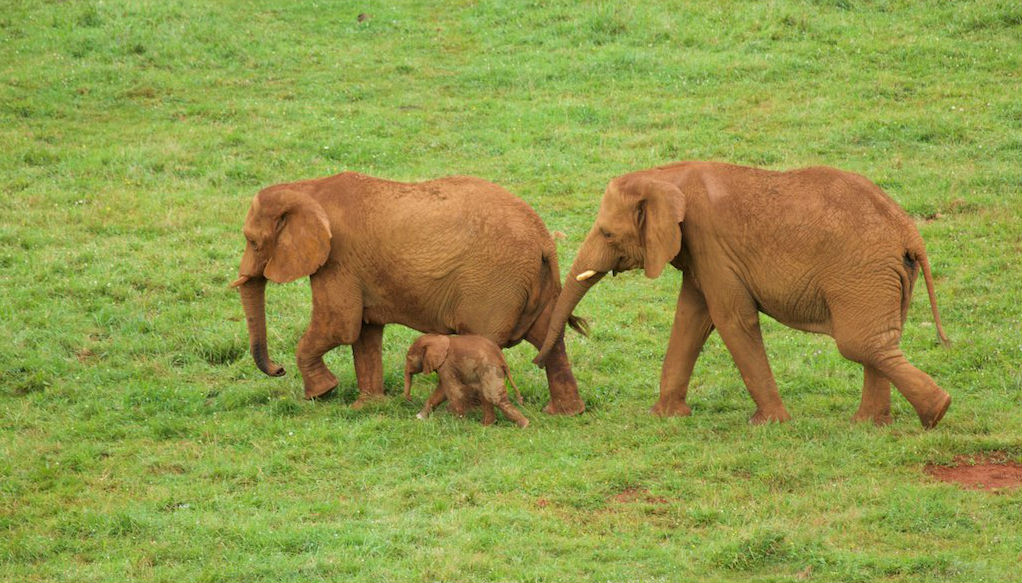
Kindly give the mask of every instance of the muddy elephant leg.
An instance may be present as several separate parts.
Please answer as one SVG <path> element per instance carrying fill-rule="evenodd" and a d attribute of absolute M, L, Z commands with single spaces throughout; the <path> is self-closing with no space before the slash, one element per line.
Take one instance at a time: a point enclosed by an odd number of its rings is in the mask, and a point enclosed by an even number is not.
<path fill-rule="evenodd" d="M 326 366 L 322 358 L 324 354 L 343 342 L 311 326 L 299 341 L 296 351 L 297 364 L 303 380 L 305 399 L 312 399 L 325 395 L 334 389 L 338 383 L 337 379 Z"/>
<path fill-rule="evenodd" d="M 859 408 L 852 418 L 854 422 L 871 421 L 878 426 L 888 425 L 893 421 L 890 410 L 891 400 L 890 382 L 875 368 L 867 364 L 863 365 L 864 373 L 863 391 Z"/>
<path fill-rule="evenodd" d="M 464 417 L 470 405 L 470 397 L 473 392 L 469 389 L 452 373 L 451 368 L 445 365 L 440 368 L 437 372 L 439 383 L 449 402 L 448 409 L 455 415 L 459 417 Z"/>
<path fill-rule="evenodd" d="M 660 382 L 660 397 L 651 410 L 653 414 L 661 416 L 686 416 L 692 413 L 686 401 L 688 386 L 695 363 L 713 327 L 703 295 L 693 286 L 683 284 L 680 292 L 670 338 L 662 368 Z"/>
<path fill-rule="evenodd" d="M 486 426 L 491 425 L 495 423 L 496 417 L 494 409 L 493 404 L 488 401 L 484 399 L 481 403 L 481 407 L 483 412 L 483 417 L 482 424 Z"/>
<path fill-rule="evenodd" d="M 416 417 L 420 419 L 425 419 L 429 417 L 433 409 L 446 400 L 446 395 L 442 387 L 438 386 L 428 399 Z"/>
<path fill-rule="evenodd" d="M 910 403 L 916 411 L 922 425 L 927 429 L 935 427 L 943 417 L 950 405 L 951 399 L 950 395 L 940 388 L 930 376 L 909 363 L 900 350 L 896 350 L 878 358 L 874 365 L 882 374 L 892 381 L 899 391 Z"/>
<path fill-rule="evenodd" d="M 751 298 L 735 291 L 729 294 L 725 292 L 722 296 L 733 300 L 719 305 L 711 306 L 711 316 L 714 324 L 730 353 L 757 408 L 749 423 L 760 424 L 770 422 L 784 422 L 791 418 L 781 400 L 766 354 L 760 329 L 758 312 Z"/>
<path fill-rule="evenodd" d="M 869 305 L 862 302 L 843 304 L 832 310 L 834 318 L 834 338 L 843 357 L 863 364 L 867 371 L 871 368 L 893 384 L 915 409 L 923 427 L 929 429 L 935 427 L 945 414 L 951 403 L 951 396 L 940 388 L 929 375 L 910 364 L 898 346 L 901 335 L 901 292 L 888 298 L 871 296 Z M 867 382 L 872 381 L 874 393 L 879 390 L 880 381 L 867 377 Z M 870 313 L 874 316 L 864 323 L 861 317 L 862 313 Z M 889 408 L 889 395 L 886 402 Z"/>
<path fill-rule="evenodd" d="M 363 324 L 358 338 L 352 345 L 353 362 L 359 391 L 359 396 L 351 406 L 356 409 L 365 405 L 368 401 L 384 397 L 382 351 L 383 325 Z"/>
<path fill-rule="evenodd" d="M 579 395 L 577 382 L 573 374 L 566 352 L 564 341 L 562 337 L 554 345 L 545 363 L 545 368 L 551 399 L 549 403 L 543 408 L 543 412 L 548 414 L 573 415 L 582 413 L 585 409 L 585 404 Z M 526 335 L 525 339 L 538 349 L 542 346 L 546 336 L 552 304 L 532 326 Z"/>
<path fill-rule="evenodd" d="M 529 425 L 529 420 L 517 409 L 513 405 L 505 394 L 502 399 L 497 402 L 497 406 L 507 418 L 517 424 L 519 427 L 524 428 Z"/>
<path fill-rule="evenodd" d="M 325 395 L 337 386 L 338 380 L 327 368 L 322 358 L 325 353 L 339 345 L 352 344 L 359 339 L 362 307 L 359 293 L 349 290 L 345 287 L 347 280 L 335 272 L 325 270 L 310 277 L 313 300 L 312 316 L 310 326 L 299 342 L 296 352 L 298 366 L 304 382 L 305 398 L 310 399 Z"/>
<path fill-rule="evenodd" d="M 890 348 L 883 350 L 866 350 L 839 343 L 839 349 L 844 357 L 869 365 L 892 383 L 914 408 L 924 428 L 929 429 L 935 427 L 943 417 L 951 403 L 951 396 L 940 388 L 929 375 L 910 364 L 899 348 Z"/>

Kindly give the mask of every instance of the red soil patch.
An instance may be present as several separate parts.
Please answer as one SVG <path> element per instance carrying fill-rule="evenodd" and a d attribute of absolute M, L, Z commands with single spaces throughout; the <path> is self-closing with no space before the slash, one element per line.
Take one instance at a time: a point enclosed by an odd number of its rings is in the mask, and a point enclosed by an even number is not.
<path fill-rule="evenodd" d="M 954 483 L 966 489 L 986 490 L 993 491 L 1004 489 L 1019 488 L 1022 483 L 1022 464 L 1009 458 L 1008 454 L 1001 452 L 996 452 L 976 457 L 958 456 L 954 459 L 954 464 L 949 466 L 929 464 L 923 469 L 926 473 L 941 481 Z"/>

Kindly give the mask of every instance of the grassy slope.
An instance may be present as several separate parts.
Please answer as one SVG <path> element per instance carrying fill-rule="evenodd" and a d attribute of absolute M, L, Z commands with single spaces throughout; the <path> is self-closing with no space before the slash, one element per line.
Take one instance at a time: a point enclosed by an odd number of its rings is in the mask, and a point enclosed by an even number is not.
<path fill-rule="evenodd" d="M 120 2 L 12 3 L 0 11 L 0 476 L 0 578 L 6 580 L 217 579 L 670 579 L 687 578 L 947 580 L 1013 580 L 1017 575 L 1021 495 L 966 492 L 925 478 L 922 465 L 997 449 L 1020 455 L 1022 202 L 1019 2 L 754 2 L 724 9 L 711 2 L 620 8 L 607 4 L 533 3 L 511 9 L 480 3 L 424 3 Z M 763 321 L 768 348 L 793 424 L 749 428 L 752 405 L 720 340 L 712 338 L 696 368 L 690 418 L 662 420 L 649 417 L 680 274 L 649 281 L 635 273 L 601 285 L 579 308 L 594 323 L 592 338 L 569 337 L 569 347 L 589 413 L 570 419 L 544 417 L 545 382 L 525 346 L 507 352 L 534 425 L 521 433 L 504 422 L 490 429 L 441 413 L 425 424 L 413 419 L 430 382 L 419 380 L 414 405 L 394 398 L 368 411 L 350 411 L 355 382 L 347 350 L 327 358 L 343 383 L 337 398 L 317 403 L 300 401 L 300 378 L 266 379 L 251 364 L 237 295 L 228 290 L 242 246 L 240 226 L 250 195 L 264 184 L 352 169 L 409 181 L 458 172 L 498 181 L 532 203 L 553 230 L 562 230 L 561 265 L 569 263 L 610 176 L 670 160 L 708 158 L 783 168 L 825 163 L 865 173 L 919 218 L 936 274 L 940 306 L 955 348 L 938 348 L 923 294 L 917 295 L 902 347 L 953 394 L 956 402 L 938 430 L 923 433 L 903 398 L 895 397 L 896 423 L 882 429 L 848 423 L 858 399 L 860 370 L 840 358 L 831 342 Z M 272 354 L 287 364 L 309 315 L 306 282 L 271 288 L 268 300 Z M 386 385 L 396 393 L 403 350 L 415 333 L 391 327 L 385 341 Z"/>

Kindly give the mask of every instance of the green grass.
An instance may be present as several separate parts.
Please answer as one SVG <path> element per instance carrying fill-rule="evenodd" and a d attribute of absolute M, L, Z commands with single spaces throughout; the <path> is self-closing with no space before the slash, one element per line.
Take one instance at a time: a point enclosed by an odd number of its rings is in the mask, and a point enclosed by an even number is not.
<path fill-rule="evenodd" d="M 719 5 L 715 3 L 430 2 L 13 2 L 0 12 L 0 581 L 221 580 L 752 580 L 1015 581 L 1018 576 L 1022 492 L 969 492 L 929 479 L 922 466 L 995 450 L 1022 458 L 1022 196 L 1021 6 L 1019 2 L 784 1 Z M 504 420 L 490 428 L 440 412 L 424 424 L 413 418 L 433 379 L 417 379 L 413 404 L 396 397 L 359 412 L 346 407 L 356 397 L 350 352 L 341 348 L 327 358 L 342 383 L 335 398 L 305 403 L 293 364 L 284 379 L 265 378 L 252 364 L 233 280 L 244 242 L 240 230 L 249 199 L 261 186 L 350 169 L 406 181 L 459 173 L 495 180 L 531 203 L 552 230 L 564 231 L 560 262 L 566 267 L 591 222 L 605 183 L 616 174 L 681 159 L 714 159 L 778 168 L 825 164 L 861 172 L 880 184 L 916 218 L 927 242 L 951 350 L 937 346 L 924 294 L 917 294 L 902 345 L 908 356 L 954 395 L 953 407 L 936 431 L 923 431 L 904 399 L 896 395 L 892 427 L 852 425 L 862 372 L 841 358 L 829 339 L 795 332 L 763 318 L 769 355 L 793 423 L 748 427 L 753 406 L 720 339 L 711 338 L 697 366 L 690 397 L 693 417 L 663 420 L 649 416 L 681 275 L 673 271 L 652 282 L 633 272 L 598 286 L 578 308 L 593 323 L 591 338 L 569 335 L 568 346 L 588 412 L 574 419 L 545 416 L 546 382 L 525 345 L 507 352 L 533 425 L 521 432 Z M 308 281 L 269 288 L 270 352 L 287 366 L 309 316 Z M 385 384 L 397 395 L 403 352 L 416 333 L 392 326 L 385 337 Z"/>

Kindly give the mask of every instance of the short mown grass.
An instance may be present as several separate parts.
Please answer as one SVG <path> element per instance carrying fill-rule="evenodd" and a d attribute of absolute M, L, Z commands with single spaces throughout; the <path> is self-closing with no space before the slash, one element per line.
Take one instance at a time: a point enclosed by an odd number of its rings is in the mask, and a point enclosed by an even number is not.
<path fill-rule="evenodd" d="M 0 14 L 0 581 L 221 580 L 758 580 L 1017 581 L 1022 493 L 962 491 L 924 475 L 923 465 L 993 450 L 1022 458 L 1022 219 L 1021 5 L 1016 1 L 938 2 L 840 1 L 592 3 L 558 2 L 31 2 L 14 0 Z M 769 356 L 793 423 L 760 427 L 746 425 L 754 407 L 724 346 L 713 336 L 695 368 L 688 419 L 650 417 L 679 282 L 677 271 L 651 281 L 633 272 L 599 285 L 578 308 L 593 324 L 590 338 L 568 335 L 568 348 L 588 411 L 574 418 L 544 416 L 546 381 L 527 345 L 506 351 L 532 423 L 524 432 L 503 420 L 490 429 L 441 411 L 425 423 L 413 418 L 433 379 L 417 379 L 413 403 L 400 399 L 401 359 L 415 332 L 391 326 L 384 339 L 387 400 L 355 412 L 355 378 L 346 348 L 327 356 L 342 385 L 329 400 L 304 402 L 292 358 L 311 306 L 307 280 L 268 289 L 270 350 L 290 371 L 283 379 L 266 378 L 251 363 L 241 306 L 230 288 L 243 245 L 240 229 L 251 195 L 264 185 L 352 170 L 404 181 L 467 173 L 500 183 L 533 205 L 552 231 L 561 231 L 560 260 L 566 267 L 590 224 L 605 183 L 617 174 L 682 159 L 715 159 L 780 169 L 825 164 L 860 172 L 881 185 L 913 215 L 926 239 L 951 350 L 938 346 L 924 294 L 917 294 L 901 347 L 953 395 L 954 404 L 938 429 L 924 432 L 903 397 L 894 396 L 895 423 L 883 429 L 849 422 L 860 397 L 861 369 L 841 358 L 830 339 L 801 333 L 762 319 Z"/>

